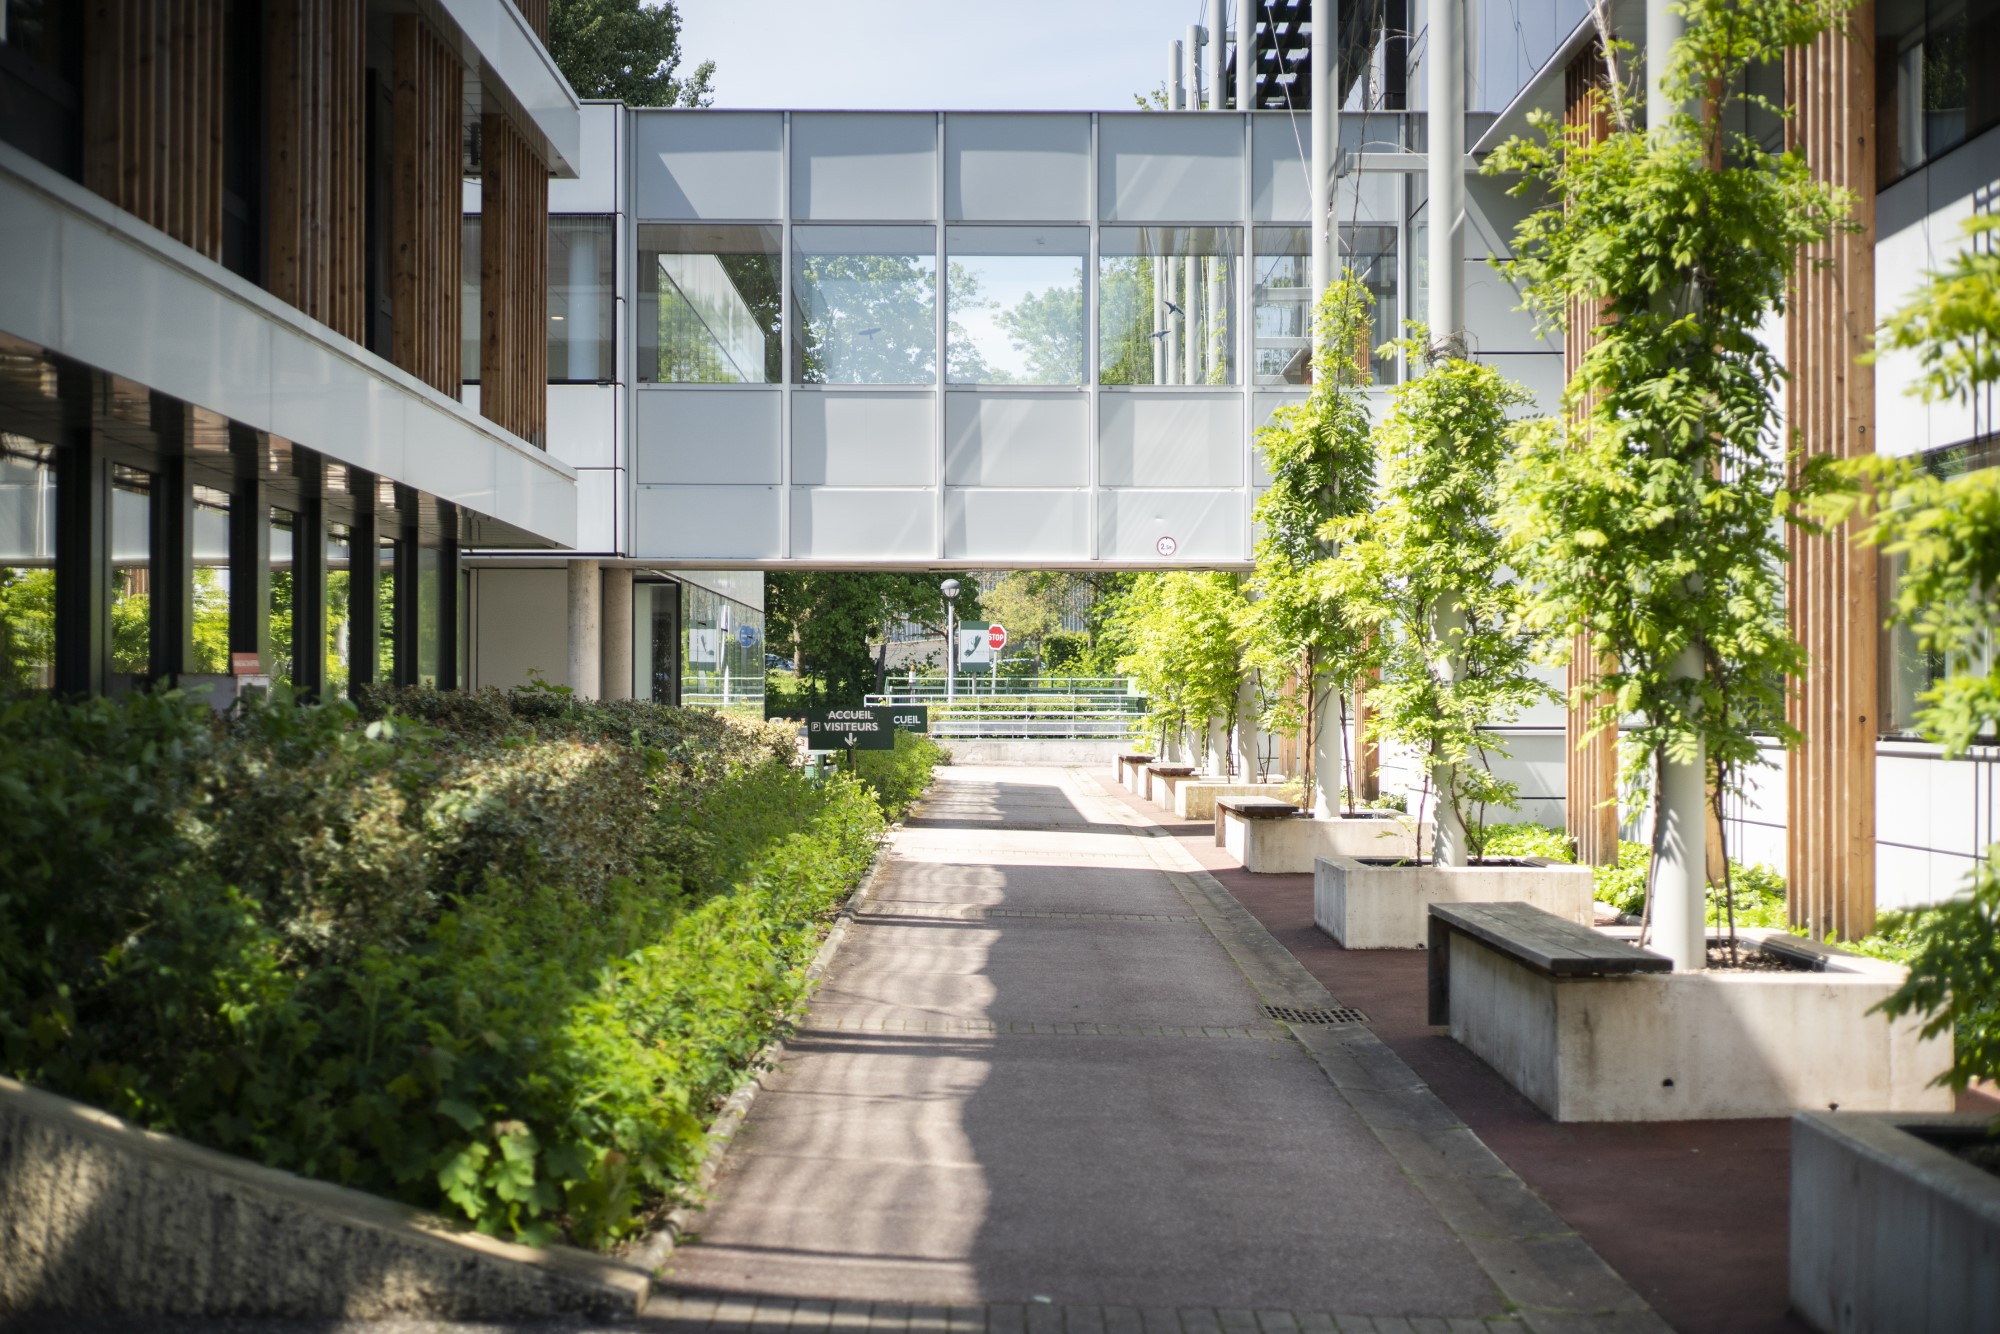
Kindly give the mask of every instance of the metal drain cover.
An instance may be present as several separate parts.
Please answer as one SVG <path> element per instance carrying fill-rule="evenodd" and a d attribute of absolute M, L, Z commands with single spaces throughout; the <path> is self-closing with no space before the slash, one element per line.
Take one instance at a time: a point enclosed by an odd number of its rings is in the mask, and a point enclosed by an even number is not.
<path fill-rule="evenodd" d="M 1367 1016 L 1357 1009 L 1343 1006 L 1319 1009 L 1303 1009 L 1265 1004 L 1263 1011 L 1270 1018 L 1290 1023 L 1322 1025 L 1367 1023 Z"/>

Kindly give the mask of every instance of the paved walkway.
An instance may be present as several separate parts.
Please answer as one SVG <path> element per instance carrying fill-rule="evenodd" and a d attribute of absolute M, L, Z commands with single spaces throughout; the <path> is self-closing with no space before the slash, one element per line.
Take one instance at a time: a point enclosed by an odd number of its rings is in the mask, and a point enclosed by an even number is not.
<path fill-rule="evenodd" d="M 803 1025 L 731 1147 L 693 1243 L 675 1254 L 650 1316 L 693 1326 L 1268 1333 L 1293 1330 L 1664 1329 L 1655 1315 L 1367 1030 L 1356 1023 L 1280 1022 L 1265 1007 L 1324 1012 L 1338 1004 L 1179 844 L 1079 769 L 951 768 L 895 841 Z"/>

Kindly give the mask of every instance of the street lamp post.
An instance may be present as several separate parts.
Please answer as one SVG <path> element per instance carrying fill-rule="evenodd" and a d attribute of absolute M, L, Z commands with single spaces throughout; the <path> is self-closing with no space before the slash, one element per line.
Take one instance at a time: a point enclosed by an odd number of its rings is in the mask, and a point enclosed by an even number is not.
<path fill-rule="evenodd" d="M 960 591 L 959 580 L 947 579 L 941 583 L 941 591 L 947 602 L 947 627 L 946 698 L 948 702 L 955 699 L 956 637 L 955 603 Z"/>

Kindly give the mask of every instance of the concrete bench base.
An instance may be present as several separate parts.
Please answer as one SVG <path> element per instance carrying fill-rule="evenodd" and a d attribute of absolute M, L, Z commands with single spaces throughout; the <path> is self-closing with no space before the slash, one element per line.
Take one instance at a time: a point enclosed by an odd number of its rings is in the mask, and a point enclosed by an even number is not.
<path fill-rule="evenodd" d="M 1592 920 L 1593 880 L 1591 868 L 1523 858 L 1534 865 L 1492 867 L 1384 866 L 1346 857 L 1321 857 L 1315 865 L 1314 921 L 1321 929 L 1348 949 L 1418 949 L 1427 946 L 1429 909 L 1432 903 L 1519 902 L 1531 904 L 1566 920 L 1588 927 Z"/>
<path fill-rule="evenodd" d="M 1242 780 L 1197 778 L 1180 784 L 1175 787 L 1173 810 L 1176 816 L 1186 820 L 1206 821 L 1214 818 L 1216 796 L 1231 796 L 1275 795 L 1284 785 L 1279 781 L 1257 782 Z"/>
<path fill-rule="evenodd" d="M 1148 771 L 1148 786 L 1141 794 L 1149 801 L 1165 810 L 1171 810 L 1173 805 L 1173 793 L 1180 784 L 1191 781 L 1198 777 L 1193 767 L 1186 765 L 1167 765 L 1153 764 Z"/>
<path fill-rule="evenodd" d="M 1400 818 L 1346 817 L 1323 821 L 1305 816 L 1249 819 L 1227 809 L 1221 811 L 1222 847 L 1248 871 L 1259 873 L 1311 873 L 1319 857 L 1415 857 L 1420 840 L 1427 845 L 1431 836 L 1428 823 L 1416 836 Z"/>
<path fill-rule="evenodd" d="M 1983 1115 L 1919 1117 L 1805 1113 L 1794 1118 L 1792 1129 L 1789 1289 L 1792 1308 L 1824 1334 L 1853 1331 L 1993 1329 L 2000 1322 L 2000 1179 L 1910 1130 L 1983 1140 L 1991 1120 Z"/>
<path fill-rule="evenodd" d="M 1447 970 L 1449 1033 L 1557 1121 L 1644 1121 L 1788 1116 L 1799 1110 L 1947 1111 L 1953 1095 L 1931 1083 L 1951 1062 L 1949 1038 L 1923 1039 L 1920 1017 L 1893 1021 L 1868 1011 L 1901 985 L 1903 968 L 1851 955 L 1829 961 L 1827 971 L 1657 973 L 1619 976 L 1553 977 L 1464 934 L 1452 933 L 1444 966 Z M 1767 933 L 1745 931 L 1740 937 L 1753 943 Z"/>
<path fill-rule="evenodd" d="M 1136 793 L 1137 772 L 1155 759 L 1153 755 L 1141 753 L 1125 753 L 1118 756 L 1114 763 L 1115 777 L 1117 782 L 1128 790 Z"/>

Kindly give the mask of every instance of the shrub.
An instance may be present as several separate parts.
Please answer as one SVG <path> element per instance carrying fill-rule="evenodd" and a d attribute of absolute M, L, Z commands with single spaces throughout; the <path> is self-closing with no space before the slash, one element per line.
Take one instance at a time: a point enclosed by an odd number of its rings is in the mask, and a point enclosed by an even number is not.
<path fill-rule="evenodd" d="M 950 761 L 944 745 L 926 735 L 900 729 L 895 734 L 894 751 L 858 751 L 854 753 L 855 775 L 874 795 L 885 818 L 891 821 L 898 820 L 929 786 L 934 768 Z"/>
<path fill-rule="evenodd" d="M 361 704 L 298 708 L 282 698 L 227 720 L 172 694 L 72 703 L 0 701 L 0 1050 L 10 1074 L 217 1148 L 465 1217 L 486 1232 L 528 1240 L 612 1241 L 674 1198 L 697 1162 L 706 1121 L 794 1006 L 824 919 L 867 866 L 885 822 L 874 793 L 848 777 L 814 785 L 794 768 L 791 730 L 645 704 L 593 704 L 554 693 L 376 691 Z"/>
<path fill-rule="evenodd" d="M 1575 853 L 1568 837 L 1564 832 L 1531 822 L 1488 824 L 1474 833 L 1476 838 L 1475 851 L 1478 855 L 1497 857 L 1538 857 L 1565 863 L 1574 863 Z"/>

